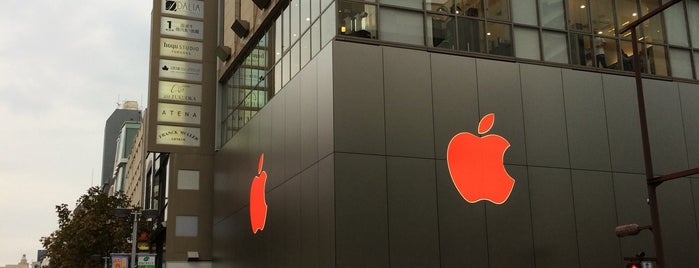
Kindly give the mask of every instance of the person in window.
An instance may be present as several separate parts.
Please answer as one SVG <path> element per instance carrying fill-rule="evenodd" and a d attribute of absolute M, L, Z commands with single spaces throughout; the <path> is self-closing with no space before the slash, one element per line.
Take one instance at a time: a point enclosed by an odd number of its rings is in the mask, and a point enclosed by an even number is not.
<path fill-rule="evenodd" d="M 605 49 L 606 42 L 603 38 L 599 36 L 595 38 L 595 42 L 596 59 L 597 67 L 602 67 L 606 68 Z"/>

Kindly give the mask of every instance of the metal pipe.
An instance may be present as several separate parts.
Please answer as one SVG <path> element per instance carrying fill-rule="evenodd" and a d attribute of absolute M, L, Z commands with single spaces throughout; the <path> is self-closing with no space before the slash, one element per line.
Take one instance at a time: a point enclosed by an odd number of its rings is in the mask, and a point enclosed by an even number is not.
<path fill-rule="evenodd" d="M 137 237 L 138 219 L 138 215 L 140 214 L 138 209 L 135 209 L 131 212 L 134 216 L 132 238 L 132 239 L 131 262 L 130 267 L 135 268 L 137 268 L 136 261 L 136 247 L 137 241 L 136 243 Z"/>
<path fill-rule="evenodd" d="M 657 184 L 653 183 L 654 178 L 650 144 L 649 139 L 644 95 L 642 82 L 641 71 L 640 53 L 638 47 L 638 41 L 636 27 L 631 29 L 633 57 L 633 64 L 635 76 L 638 104 L 643 150 L 644 163 L 646 176 L 648 197 L 648 202 L 650 210 L 652 225 L 651 223 L 658 268 L 664 268 L 664 255 L 658 209 L 656 190 Z"/>

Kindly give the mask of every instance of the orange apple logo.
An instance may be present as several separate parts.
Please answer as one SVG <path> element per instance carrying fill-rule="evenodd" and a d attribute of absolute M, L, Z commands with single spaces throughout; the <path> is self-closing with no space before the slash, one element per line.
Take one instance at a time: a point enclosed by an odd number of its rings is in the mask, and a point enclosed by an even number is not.
<path fill-rule="evenodd" d="M 252 181 L 250 191 L 250 219 L 252 231 L 255 235 L 258 230 L 263 230 L 265 225 L 267 212 L 267 206 L 265 196 L 265 187 L 267 176 L 267 172 L 262 170 L 264 157 L 262 153 L 259 159 L 258 170 L 258 175 L 253 178 Z"/>
<path fill-rule="evenodd" d="M 515 181 L 507 172 L 504 167 L 504 153 L 511 145 L 506 139 L 498 135 L 492 134 L 480 137 L 468 132 L 460 132 L 452 138 L 447 149 L 447 162 L 449 171 L 454 184 L 461 195 L 467 202 L 474 203 L 483 200 L 487 200 L 495 204 L 503 204 L 511 194 Z M 488 132 L 494 124 L 494 114 L 490 113 L 484 116 L 478 124 L 478 133 L 482 135 Z"/>

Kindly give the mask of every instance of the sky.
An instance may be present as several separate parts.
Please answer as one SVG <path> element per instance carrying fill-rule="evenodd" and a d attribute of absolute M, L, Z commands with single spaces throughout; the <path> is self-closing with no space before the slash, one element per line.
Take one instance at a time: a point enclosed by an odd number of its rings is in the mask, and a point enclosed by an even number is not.
<path fill-rule="evenodd" d="M 23 253 L 29 261 L 36 261 L 37 250 L 42 248 L 39 239 L 57 229 L 55 206 L 64 202 L 74 209 L 76 200 L 92 186 L 100 185 L 102 151 L 105 121 L 117 107 L 119 102 L 134 100 L 145 106 L 147 97 L 150 15 L 153 1 L 135 0 L 105 1 L 83 0 L 59 1 L 35 0 L 3 0 L 0 10 L 0 266 L 18 263 Z"/>

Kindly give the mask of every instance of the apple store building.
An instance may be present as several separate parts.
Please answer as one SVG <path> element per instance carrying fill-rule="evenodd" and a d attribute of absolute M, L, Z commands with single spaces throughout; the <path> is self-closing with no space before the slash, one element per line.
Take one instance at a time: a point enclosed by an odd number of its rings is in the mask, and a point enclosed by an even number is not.
<path fill-rule="evenodd" d="M 655 236 L 662 242 L 665 267 L 697 267 L 699 263 L 699 174 L 686 172 L 657 186 L 657 208 L 662 233 L 656 228 L 621 237 L 614 233 L 617 226 L 636 223 L 645 230 L 653 221 L 649 199 L 641 116 L 645 113 L 653 177 L 699 169 L 699 1 L 621 0 L 229 0 L 220 2 L 219 51 L 232 50 L 230 57 L 220 56 L 213 201 L 212 267 L 623 267 L 634 258 L 653 263 L 657 255 Z M 637 26 L 637 42 L 623 28 L 671 2 L 678 2 Z M 639 111 L 636 74 L 639 69 L 645 104 Z M 638 44 L 638 56 L 633 53 L 633 42 Z"/>

